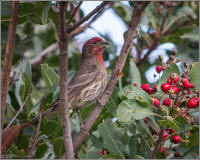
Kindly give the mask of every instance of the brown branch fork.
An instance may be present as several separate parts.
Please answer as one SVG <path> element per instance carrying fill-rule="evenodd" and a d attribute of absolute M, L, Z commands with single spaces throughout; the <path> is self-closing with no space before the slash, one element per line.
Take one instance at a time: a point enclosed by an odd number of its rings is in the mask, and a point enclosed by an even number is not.
<path fill-rule="evenodd" d="M 73 143 L 74 151 L 76 154 L 77 152 L 86 136 L 87 136 L 89 131 L 95 122 L 104 106 L 107 102 L 112 93 L 113 90 L 115 85 L 117 82 L 123 69 L 126 59 L 130 50 L 131 50 L 132 44 L 133 39 L 136 38 L 137 34 L 137 30 L 136 29 L 139 22 L 140 18 L 142 12 L 148 4 L 150 2 L 135 2 L 135 5 L 132 17 L 129 25 L 128 32 L 123 45 L 119 56 L 114 68 L 110 79 L 104 92 L 100 98 L 99 99 L 94 109 L 87 119 L 83 126 L 83 127 L 75 138 Z M 66 158 L 66 154 L 64 154 L 62 158 Z"/>

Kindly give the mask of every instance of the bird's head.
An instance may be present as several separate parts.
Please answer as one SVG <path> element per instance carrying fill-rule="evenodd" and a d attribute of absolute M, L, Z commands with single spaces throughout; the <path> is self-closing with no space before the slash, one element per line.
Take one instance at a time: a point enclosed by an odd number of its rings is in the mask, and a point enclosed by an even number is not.
<path fill-rule="evenodd" d="M 109 47 L 109 43 L 105 41 L 99 37 L 92 37 L 94 38 L 90 39 L 84 43 L 82 50 L 83 56 L 89 57 L 94 56 L 102 56 L 103 53 L 105 48 Z"/>

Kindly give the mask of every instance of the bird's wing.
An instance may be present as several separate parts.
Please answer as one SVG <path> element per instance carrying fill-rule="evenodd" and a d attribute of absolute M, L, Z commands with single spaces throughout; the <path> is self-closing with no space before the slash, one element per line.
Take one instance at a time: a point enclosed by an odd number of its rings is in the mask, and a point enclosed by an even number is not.
<path fill-rule="evenodd" d="M 92 72 L 83 74 L 80 75 L 76 74 L 68 84 L 68 88 L 71 89 L 76 87 L 80 87 L 90 83 L 91 82 L 95 79 L 98 74 L 98 72 Z"/>

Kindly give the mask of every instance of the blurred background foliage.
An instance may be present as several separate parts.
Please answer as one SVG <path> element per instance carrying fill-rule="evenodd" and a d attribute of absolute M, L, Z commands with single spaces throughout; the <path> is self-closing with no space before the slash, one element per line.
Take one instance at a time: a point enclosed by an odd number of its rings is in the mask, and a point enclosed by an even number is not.
<path fill-rule="evenodd" d="M 124 75 L 120 80 L 113 93 L 108 103 L 103 110 L 83 144 L 78 155 L 79 158 L 99 158 L 103 156 L 98 153 L 100 148 L 105 148 L 104 152 L 109 153 L 102 158 L 149 158 L 150 150 L 152 144 L 147 134 L 139 134 L 147 131 L 143 124 L 137 128 L 140 133 L 136 132 L 137 123 L 142 123 L 142 121 L 134 122 L 130 125 L 116 121 L 116 111 L 119 104 L 122 100 L 119 96 L 119 91 L 125 86 L 131 83 L 131 76 L 135 72 L 129 60 L 133 59 L 138 67 L 141 77 L 141 83 L 149 82 L 153 85 L 157 81 L 152 81 L 154 74 L 158 74 L 154 71 L 155 65 L 161 64 L 157 55 L 163 55 L 165 63 L 172 48 L 177 48 L 178 54 L 182 62 L 186 62 L 190 64 L 198 60 L 199 42 L 199 3 L 194 1 L 190 2 L 154 2 L 150 3 L 142 14 L 140 23 L 138 27 L 139 35 L 137 39 L 133 41 L 133 48 L 127 60 L 123 71 Z M 53 44 L 56 45 L 58 38 L 58 8 L 56 2 L 20 2 L 19 11 L 19 16 L 15 44 L 12 72 L 11 76 L 13 79 L 17 77 L 18 81 L 10 88 L 7 103 L 6 118 L 4 124 L 6 126 L 18 110 L 20 105 L 24 102 L 29 90 L 32 85 L 32 90 L 25 108 L 19 115 L 13 125 L 20 124 L 30 120 L 39 113 L 40 102 L 43 96 L 47 97 L 44 107 L 45 110 L 57 98 L 59 91 L 59 51 L 58 46 L 51 50 L 47 56 L 42 57 L 42 61 L 38 63 L 32 63 L 33 59 L 38 56 L 48 47 Z M 42 119 L 42 124 L 39 138 L 39 142 L 34 158 L 51 158 L 60 157 L 64 152 L 64 147 L 62 135 L 62 130 L 60 117 L 58 113 L 53 113 L 52 115 Z M 14 157 L 9 158 L 22 158 L 27 156 L 29 150 L 35 134 L 32 128 L 30 127 L 23 127 L 18 139 L 6 152 L 6 154 L 15 153 Z M 72 38 L 69 43 L 69 78 L 73 76 L 79 65 L 81 54 L 82 43 L 91 37 L 86 30 L 83 34 L 85 34 L 85 38 L 80 40 L 79 36 Z M 96 34 L 104 38 L 110 43 L 111 47 L 106 50 L 103 56 L 110 76 L 112 70 L 119 53 L 121 47 L 116 44 L 114 39 L 108 34 L 99 33 L 92 25 L 89 29 L 95 30 Z M 127 27 L 130 20 L 133 9 L 134 2 L 110 2 L 109 5 L 114 15 L 113 19 L 116 18 Z M 1 4 L 1 68 L 4 64 L 4 57 L 10 14 L 11 3 L 4 0 Z M 71 119 L 72 137 L 74 137 L 80 129 L 77 114 L 71 110 Z M 81 110 L 81 115 L 84 121 L 91 111 L 94 105 Z M 72 23 L 85 16 L 83 9 L 81 8 Z M 78 4 L 78 1 L 71 2 L 71 4 L 67 12 L 67 19 L 69 18 L 71 9 Z M 130 148 L 135 146 L 141 146 L 136 150 Z M 152 127 L 159 127 L 153 125 L 154 120 L 152 117 Z M 182 63 L 177 64 L 181 70 Z M 118 37 L 118 33 L 116 33 L 116 40 Z M 182 152 L 188 151 L 184 148 Z M 111 137 L 106 137 L 111 133 Z M 116 142 L 114 145 L 112 139 Z M 110 28 L 118 26 L 110 26 Z"/>

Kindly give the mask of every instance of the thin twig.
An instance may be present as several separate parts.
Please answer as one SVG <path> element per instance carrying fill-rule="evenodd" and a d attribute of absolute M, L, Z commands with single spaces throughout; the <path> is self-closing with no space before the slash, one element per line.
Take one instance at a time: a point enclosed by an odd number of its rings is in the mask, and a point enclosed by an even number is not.
<path fill-rule="evenodd" d="M 11 13 L 9 25 L 7 41 L 5 55 L 3 71 L 1 77 L 2 82 L 1 85 L 1 119 L 2 129 L 3 127 L 3 123 L 5 114 L 6 106 L 6 102 L 8 90 L 10 77 L 10 73 L 12 64 L 12 59 L 14 50 L 15 40 L 16 32 L 16 28 L 18 16 L 18 12 L 19 2 L 15 1 L 13 1 L 11 5 Z"/>
<path fill-rule="evenodd" d="M 78 27 L 86 21 L 88 20 L 96 13 L 108 3 L 108 2 L 105 1 L 103 2 L 93 10 L 86 16 L 72 26 L 67 28 L 67 32 L 69 33 L 76 29 Z"/>
<path fill-rule="evenodd" d="M 74 140 L 73 145 L 75 153 L 77 153 L 77 152 L 86 136 L 87 136 L 89 131 L 94 123 L 95 122 L 104 106 L 107 102 L 112 93 L 113 90 L 120 76 L 120 74 L 123 68 L 127 57 L 130 50 L 131 50 L 132 44 L 133 39 L 136 38 L 137 34 L 137 33 L 136 29 L 140 19 L 140 16 L 142 12 L 148 4 L 150 2 L 135 2 L 135 6 L 131 20 L 126 38 L 123 45 L 119 56 L 114 68 L 110 79 L 105 90 L 104 91 L 102 95 L 99 99 L 94 109 L 87 119 L 83 126 L 83 127 Z M 62 157 L 63 158 L 67 157 L 66 156 L 65 153 Z"/>
<path fill-rule="evenodd" d="M 13 79 L 9 86 L 9 89 L 7 90 L 10 90 L 13 84 L 17 81 L 20 74 L 20 71 L 19 71 L 16 77 L 16 78 Z"/>
<path fill-rule="evenodd" d="M 16 114 L 12 119 L 4 130 L 4 131 L 7 130 L 16 119 L 20 112 L 21 113 L 22 112 L 24 108 L 31 93 L 32 87 L 30 86 L 28 93 L 24 102 L 20 107 Z"/>
<path fill-rule="evenodd" d="M 141 65 L 142 62 L 149 56 L 152 51 L 158 47 L 159 43 L 159 39 L 155 39 L 153 44 L 151 46 L 148 51 L 144 56 L 142 59 L 141 58 L 137 64 L 137 66 Z"/>
<path fill-rule="evenodd" d="M 73 31 L 71 32 L 69 36 L 71 37 L 69 38 L 72 38 L 77 35 L 81 33 L 87 28 L 95 21 L 102 15 L 105 10 L 106 9 L 102 8 L 89 22 L 77 28 Z"/>
<path fill-rule="evenodd" d="M 153 150 L 150 158 L 153 159 L 157 158 L 154 156 L 156 156 L 156 152 L 160 147 L 161 141 L 162 143 L 162 138 L 164 130 L 164 129 L 161 128 L 160 132 L 159 133 L 158 138 L 155 145 L 154 144 L 154 149 Z"/>
<path fill-rule="evenodd" d="M 66 154 L 67 155 L 66 158 L 73 159 L 74 157 L 74 153 L 72 140 L 71 133 L 69 115 L 68 95 L 68 84 L 66 83 L 68 74 L 68 45 L 69 39 L 68 34 L 66 30 L 66 11 L 66 7 L 68 3 L 66 2 L 60 2 L 59 9 L 59 39 L 60 57 L 59 55 L 60 61 L 59 69 L 60 73 L 60 101 L 61 113 L 62 127 L 63 131 L 64 143 Z"/>
<path fill-rule="evenodd" d="M 168 8 L 166 13 L 163 17 L 162 23 L 160 29 L 160 35 L 163 34 L 162 32 L 167 18 L 171 10 L 171 8 Z"/>
<path fill-rule="evenodd" d="M 36 66 L 37 66 L 42 63 L 42 62 L 47 55 L 51 53 L 55 50 L 57 49 L 58 45 L 57 43 L 54 43 L 52 44 L 46 48 L 40 53 L 38 54 L 39 55 L 30 60 L 30 64 Z"/>
<path fill-rule="evenodd" d="M 194 23 L 195 19 L 191 19 L 193 18 L 189 19 L 188 21 L 181 22 L 177 24 L 176 25 L 176 29 L 170 29 L 170 28 L 167 30 L 162 32 L 162 35 L 170 35 L 176 33 L 178 29 L 182 28 L 183 27 Z"/>
<path fill-rule="evenodd" d="M 31 150 L 28 155 L 28 159 L 31 159 L 33 156 L 36 146 L 38 142 L 38 138 L 40 130 L 41 122 L 42 118 L 41 114 L 43 109 L 44 103 L 46 99 L 47 98 L 43 98 L 41 102 L 40 109 L 40 114 L 39 121 L 37 127 L 35 136 Z"/>
<path fill-rule="evenodd" d="M 51 107 L 50 105 L 48 109 L 37 116 L 33 118 L 33 119 L 26 123 L 32 123 L 36 122 L 39 118 L 41 115 L 43 117 L 44 116 L 48 113 L 53 111 L 55 107 L 56 108 L 60 103 L 60 101 L 55 101 L 55 102 L 51 104 Z"/>
<path fill-rule="evenodd" d="M 68 26 L 74 17 L 76 13 L 80 7 L 83 2 L 84 1 L 80 1 L 76 8 L 73 10 L 72 14 L 69 19 L 67 23 Z"/>

